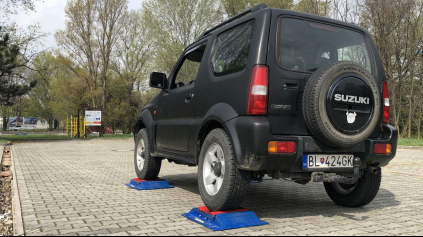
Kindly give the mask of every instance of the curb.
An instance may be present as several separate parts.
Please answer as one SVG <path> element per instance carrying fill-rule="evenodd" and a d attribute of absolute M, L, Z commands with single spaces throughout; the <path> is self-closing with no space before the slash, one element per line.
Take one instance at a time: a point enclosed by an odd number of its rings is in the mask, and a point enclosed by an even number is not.
<path fill-rule="evenodd" d="M 12 150 L 12 145 L 11 147 L 12 168 L 13 175 L 12 184 L 12 199 L 13 219 L 13 230 L 14 236 L 22 236 L 25 234 L 24 233 L 21 204 L 20 200 L 18 187 L 17 182 L 17 178 L 15 169 L 15 165 L 14 158 Z"/>
<path fill-rule="evenodd" d="M 398 146 L 398 149 L 408 149 L 419 150 L 423 150 L 423 147 L 421 146 Z"/>

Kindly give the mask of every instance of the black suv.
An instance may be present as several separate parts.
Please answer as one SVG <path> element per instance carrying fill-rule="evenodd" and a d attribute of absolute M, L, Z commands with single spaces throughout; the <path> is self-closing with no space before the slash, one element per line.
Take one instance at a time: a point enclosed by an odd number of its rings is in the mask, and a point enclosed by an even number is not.
<path fill-rule="evenodd" d="M 389 100 L 386 79 L 380 57 L 370 34 L 359 26 L 322 17 L 285 10 L 267 8 L 265 4 L 261 4 L 205 32 L 197 41 L 187 48 L 168 77 L 161 73 L 151 73 L 150 86 L 163 90 L 145 106 L 134 127 L 135 145 L 134 161 L 138 179 L 157 179 L 163 158 L 180 165 L 198 166 L 198 184 L 202 199 L 211 211 L 235 209 L 241 205 L 249 183 L 253 181 L 261 181 L 266 174 L 274 179 L 289 178 L 298 183 L 323 182 L 327 193 L 334 202 L 342 206 L 357 207 L 369 204 L 375 197 L 381 184 L 381 167 L 385 166 L 395 157 L 398 137 L 398 131 L 389 124 Z"/>

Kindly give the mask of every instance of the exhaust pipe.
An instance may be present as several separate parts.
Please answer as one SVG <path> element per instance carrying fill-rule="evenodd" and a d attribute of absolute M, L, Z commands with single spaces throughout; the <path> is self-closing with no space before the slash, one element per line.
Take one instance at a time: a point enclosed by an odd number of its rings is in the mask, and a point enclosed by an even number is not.
<path fill-rule="evenodd" d="M 375 175 L 378 174 L 379 171 L 378 168 L 370 166 L 367 168 L 367 170 L 368 172 Z"/>

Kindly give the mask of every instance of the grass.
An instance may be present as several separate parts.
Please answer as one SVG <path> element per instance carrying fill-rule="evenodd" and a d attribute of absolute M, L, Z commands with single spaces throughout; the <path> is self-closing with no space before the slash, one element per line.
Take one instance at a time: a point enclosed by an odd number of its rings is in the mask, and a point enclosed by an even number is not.
<path fill-rule="evenodd" d="M 401 138 L 403 139 L 399 139 L 398 144 L 398 145 L 405 146 L 423 146 L 423 139 L 411 138 Z"/>
<path fill-rule="evenodd" d="M 12 135 L 0 136 L 0 143 L 15 142 L 19 141 L 44 140 L 68 140 L 72 138 L 58 135 L 41 135 L 33 134 L 29 134 L 27 135 Z"/>
<path fill-rule="evenodd" d="M 10 129 L 12 130 L 8 130 L 6 131 L 0 130 L 0 132 L 18 133 L 23 132 L 33 132 L 37 133 L 46 132 L 53 132 L 55 131 L 62 132 L 65 130 L 63 129 L 56 129 L 52 131 L 50 131 L 47 129 L 21 129 L 14 131 L 16 130 Z"/>
<path fill-rule="evenodd" d="M 29 134 L 27 135 L 0 135 L 0 143 L 16 142 L 29 141 L 40 141 L 47 140 L 45 141 L 60 140 L 64 140 L 79 139 L 77 138 L 73 138 L 59 135 L 39 134 Z M 90 136 L 87 138 L 92 139 L 116 139 L 129 138 L 133 138 L 133 135 L 129 134 L 106 134 L 105 133 L 104 138 L 92 137 Z M 83 138 L 78 138 L 81 139 L 85 139 Z"/>

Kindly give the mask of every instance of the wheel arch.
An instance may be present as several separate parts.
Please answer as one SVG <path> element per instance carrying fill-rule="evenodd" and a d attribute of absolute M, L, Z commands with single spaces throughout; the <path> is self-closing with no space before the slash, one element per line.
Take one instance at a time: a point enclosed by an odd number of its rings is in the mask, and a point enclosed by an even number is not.
<path fill-rule="evenodd" d="M 153 144 L 153 135 L 154 121 L 151 114 L 149 110 L 144 110 L 140 115 L 137 120 L 137 121 L 134 126 L 133 131 L 134 136 L 134 140 L 136 140 L 138 134 L 141 129 L 146 128 L 148 132 L 149 136 L 150 144 Z"/>
<path fill-rule="evenodd" d="M 230 129 L 226 126 L 226 122 L 231 120 L 239 116 L 239 115 L 229 104 L 219 103 L 210 108 L 205 117 L 201 125 L 197 136 L 196 145 L 196 163 L 198 166 L 199 157 L 203 143 L 208 134 L 214 129 L 219 128 L 223 129 L 228 135 L 231 141 L 234 151 L 236 158 L 238 164 L 238 155 L 242 154 L 240 145 L 237 134 L 233 134 L 234 129 Z"/>

